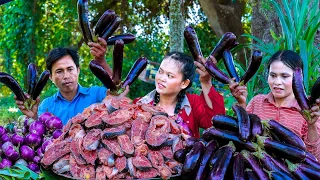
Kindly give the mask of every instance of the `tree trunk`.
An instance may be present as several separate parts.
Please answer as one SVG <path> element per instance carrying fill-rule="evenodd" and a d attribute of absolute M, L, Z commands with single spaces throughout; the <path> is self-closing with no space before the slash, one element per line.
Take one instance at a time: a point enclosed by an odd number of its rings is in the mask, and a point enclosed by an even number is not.
<path fill-rule="evenodd" d="M 184 25 L 184 19 L 182 13 L 183 0 L 171 0 L 169 9 L 170 13 L 169 17 L 170 21 L 170 51 L 176 51 L 183 52 L 184 35 L 183 35 L 185 23 Z"/>
<path fill-rule="evenodd" d="M 244 13 L 245 7 L 245 1 L 222 0 L 199 0 L 200 5 L 208 19 L 209 22 L 215 34 L 220 37 L 227 32 L 232 32 L 237 36 L 237 40 L 244 45 L 245 41 L 241 36 L 244 32 L 242 24 L 241 19 Z M 237 59 L 241 64 L 245 64 L 245 57 L 242 51 L 237 51 Z"/>
<path fill-rule="evenodd" d="M 268 10 L 262 7 L 262 3 L 266 3 L 268 2 L 263 2 L 260 0 L 253 0 L 251 1 L 252 7 L 252 13 L 251 30 L 251 34 L 256 37 L 262 40 L 263 42 L 268 43 L 275 43 L 275 42 L 270 33 L 270 29 L 271 29 L 277 34 L 281 34 L 281 28 L 279 20 L 276 14 L 273 10 L 268 9 Z M 281 1 L 282 0 L 277 0 L 277 2 Z M 269 8 L 272 5 L 270 4 Z"/>
<path fill-rule="evenodd" d="M 213 30 L 217 36 L 221 36 L 225 33 L 228 32 L 232 32 L 238 37 L 239 37 L 244 33 L 241 21 L 242 16 L 244 11 L 245 3 L 244 1 L 222 0 L 199 0 L 201 7 L 206 15 L 211 26 Z"/>

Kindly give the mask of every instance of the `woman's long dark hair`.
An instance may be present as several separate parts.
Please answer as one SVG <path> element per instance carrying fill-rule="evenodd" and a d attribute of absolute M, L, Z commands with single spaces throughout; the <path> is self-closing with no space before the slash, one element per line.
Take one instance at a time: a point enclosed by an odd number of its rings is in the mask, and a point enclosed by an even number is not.
<path fill-rule="evenodd" d="M 189 85 L 184 89 L 179 92 L 178 97 L 177 96 L 178 101 L 175 108 L 174 112 L 176 115 L 179 111 L 181 107 L 181 104 L 186 94 L 186 90 L 192 86 L 193 80 L 194 79 L 196 66 L 194 65 L 194 61 L 192 57 L 188 55 L 181 52 L 173 51 L 174 52 L 169 52 L 169 53 L 165 55 L 164 59 L 169 58 L 173 59 L 180 63 L 181 65 L 180 69 L 182 74 L 183 74 L 183 81 L 189 79 L 190 81 Z M 158 92 L 155 93 L 154 101 L 154 105 L 156 105 L 160 100 L 160 96 Z"/>
<path fill-rule="evenodd" d="M 271 57 L 267 63 L 267 73 L 269 73 L 270 66 L 273 62 L 278 61 L 282 62 L 283 63 L 287 66 L 294 71 L 296 67 L 300 67 L 303 71 L 303 63 L 301 57 L 295 52 L 291 50 L 282 50 L 278 51 Z"/>

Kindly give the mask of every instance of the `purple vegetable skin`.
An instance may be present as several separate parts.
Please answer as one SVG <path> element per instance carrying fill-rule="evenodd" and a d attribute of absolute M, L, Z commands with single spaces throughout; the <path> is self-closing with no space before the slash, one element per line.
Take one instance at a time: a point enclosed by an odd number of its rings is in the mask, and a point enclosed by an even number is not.
<path fill-rule="evenodd" d="M 3 152 L 9 160 L 14 161 L 15 161 L 19 158 L 19 154 L 16 147 L 10 142 L 7 142 L 2 145 L 2 150 Z"/>
<path fill-rule="evenodd" d="M 35 155 L 35 153 L 33 149 L 26 145 L 22 145 L 20 148 L 20 154 L 21 158 L 25 159 L 25 160 L 29 161 L 33 160 L 33 159 Z"/>

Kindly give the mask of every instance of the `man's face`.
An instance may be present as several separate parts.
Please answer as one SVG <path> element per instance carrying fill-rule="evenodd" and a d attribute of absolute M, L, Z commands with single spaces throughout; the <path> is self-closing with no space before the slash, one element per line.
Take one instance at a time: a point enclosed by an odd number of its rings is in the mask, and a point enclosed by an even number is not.
<path fill-rule="evenodd" d="M 65 56 L 53 63 L 52 68 L 52 72 L 50 76 L 50 77 L 53 82 L 59 89 L 62 94 L 66 94 L 70 93 L 75 92 L 77 91 L 78 83 L 78 79 L 80 71 L 80 69 L 76 67 L 76 65 L 70 55 Z"/>

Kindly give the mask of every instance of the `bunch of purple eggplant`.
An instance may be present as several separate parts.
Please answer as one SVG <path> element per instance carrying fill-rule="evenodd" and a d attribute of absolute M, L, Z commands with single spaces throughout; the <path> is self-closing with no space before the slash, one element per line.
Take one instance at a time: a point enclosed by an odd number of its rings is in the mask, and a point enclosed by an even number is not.
<path fill-rule="evenodd" d="M 125 90 L 126 86 L 130 86 L 138 77 L 148 64 L 148 59 L 144 57 L 141 57 L 137 59 L 124 80 L 125 81 L 121 81 L 122 68 L 123 56 L 123 41 L 121 40 L 117 40 L 115 46 L 113 53 L 113 73 L 111 78 L 104 68 L 97 63 L 96 60 L 92 60 L 89 65 L 89 67 L 92 72 L 103 84 L 106 87 L 110 90 L 110 94 L 114 95 L 118 95 L 120 94 Z"/>
<path fill-rule="evenodd" d="M 217 44 L 210 54 L 212 56 L 218 61 L 222 58 L 229 76 L 220 70 L 211 60 L 207 59 L 204 65 L 209 74 L 213 77 L 220 82 L 224 84 L 228 84 L 233 81 L 240 82 L 241 85 L 245 85 L 254 75 L 258 70 L 260 66 L 262 59 L 262 53 L 259 51 L 254 51 L 251 57 L 250 63 L 244 75 L 240 78 L 236 70 L 233 59 L 232 55 L 233 54 L 229 51 L 239 44 L 236 40 L 236 36 L 230 32 L 226 32 L 222 37 Z M 189 49 L 194 59 L 197 61 L 199 56 L 203 56 L 198 39 L 196 32 L 193 27 L 187 26 L 184 31 L 184 36 L 186 40 Z"/>
<path fill-rule="evenodd" d="M 310 112 L 311 114 L 310 110 L 312 107 L 312 106 L 316 105 L 316 99 L 320 97 L 320 77 L 318 78 L 312 87 L 310 97 L 307 96 L 303 82 L 303 77 L 301 68 L 296 68 L 293 75 L 293 79 L 292 86 L 293 92 L 301 109 L 301 114 L 311 123 L 313 123 L 311 117 Z"/>
<path fill-rule="evenodd" d="M 35 101 L 45 86 L 49 78 L 50 74 L 51 73 L 47 70 L 43 71 L 38 79 L 37 74 L 37 68 L 35 64 L 31 63 L 28 65 L 27 72 L 27 77 L 26 86 L 27 92 L 30 96 L 30 98 L 27 98 L 24 92 L 19 84 L 14 77 L 9 74 L 4 72 L 0 72 L 0 82 L 9 87 L 19 101 L 23 101 L 26 108 L 31 109 L 32 107 L 35 103 Z"/>
<path fill-rule="evenodd" d="M 185 179 L 194 179 L 198 180 L 205 179 L 320 179 L 320 164 L 313 154 L 308 152 L 304 143 L 295 133 L 274 120 L 261 120 L 256 114 L 248 114 L 245 109 L 238 105 L 234 105 L 232 108 L 236 115 L 236 117 L 225 115 L 217 115 L 212 118 L 213 127 L 205 130 L 201 138 L 191 138 L 187 139 L 185 149 L 178 150 L 174 154 L 174 158 L 183 164 L 181 176 Z"/>
<path fill-rule="evenodd" d="M 88 0 L 78 0 L 78 5 L 77 3 L 78 11 L 78 18 L 79 24 L 84 40 L 86 43 L 91 42 L 95 42 L 97 41 L 97 37 L 101 37 L 107 41 L 107 45 L 114 45 L 116 41 L 116 40 L 121 39 L 123 40 L 124 44 L 130 43 L 134 41 L 135 40 L 135 36 L 129 33 L 128 34 L 124 34 L 112 36 L 112 34 L 116 31 L 119 26 L 121 22 L 121 18 L 112 10 L 106 10 L 102 16 L 100 17 L 98 21 L 94 27 L 94 31 L 92 31 L 89 19 Z"/>
<path fill-rule="evenodd" d="M 40 161 L 43 157 L 46 148 L 56 139 L 62 134 L 62 129 L 63 125 L 61 120 L 57 117 L 50 113 L 46 112 L 40 116 L 38 120 L 31 119 L 24 116 L 20 116 L 18 120 L 7 124 L 6 126 L 0 126 L 0 169 L 6 168 L 10 168 L 11 166 L 19 164 L 27 167 L 36 173 L 40 173 Z"/>

